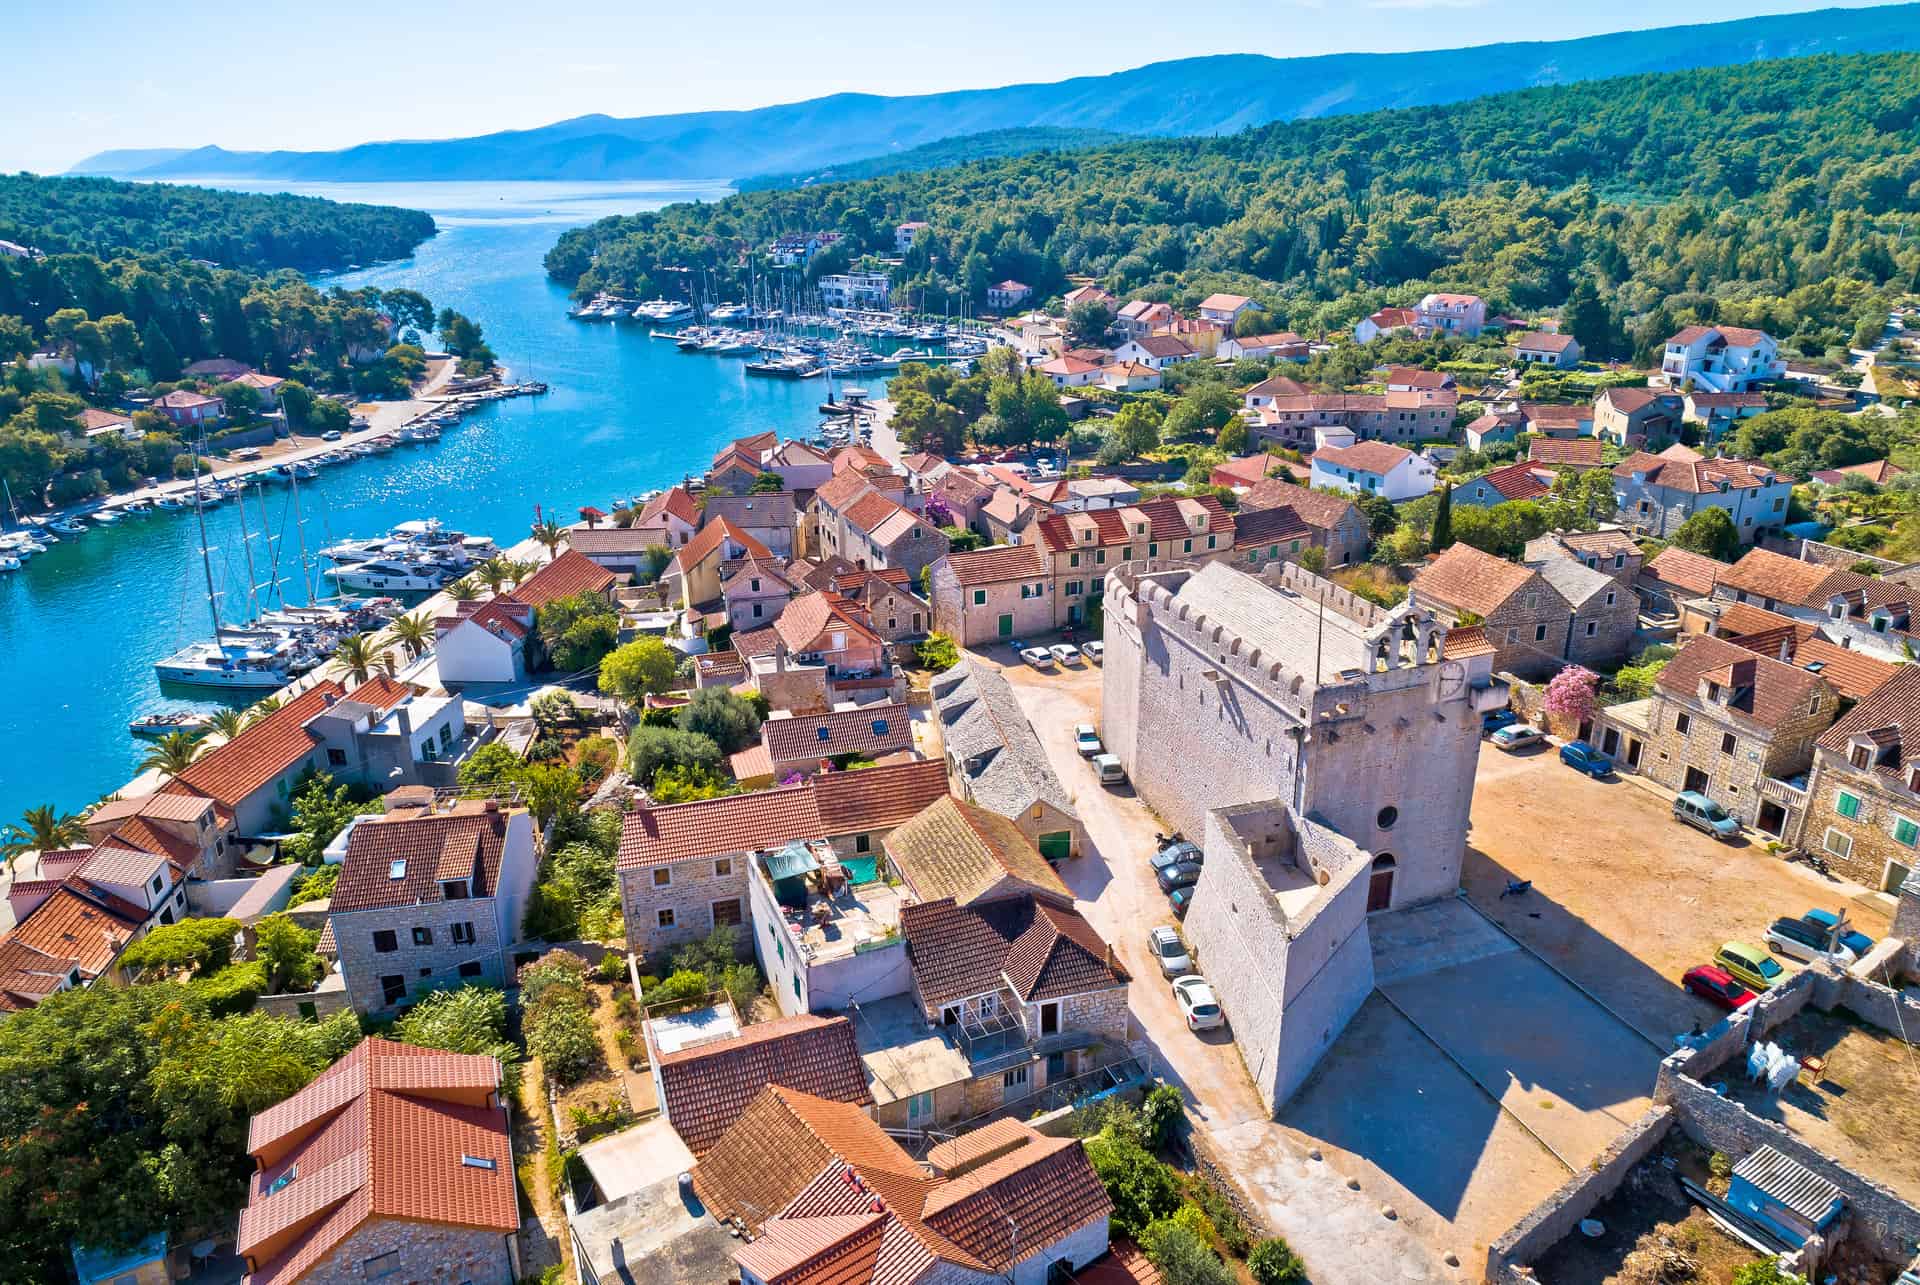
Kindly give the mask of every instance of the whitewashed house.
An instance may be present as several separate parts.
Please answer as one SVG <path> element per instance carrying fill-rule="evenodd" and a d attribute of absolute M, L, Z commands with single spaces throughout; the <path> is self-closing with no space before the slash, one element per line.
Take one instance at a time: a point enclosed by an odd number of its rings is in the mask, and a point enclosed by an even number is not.
<path fill-rule="evenodd" d="M 1326 488 L 1350 494 L 1380 495 L 1394 502 L 1415 499 L 1430 493 L 1436 487 L 1437 471 L 1432 461 L 1403 448 L 1379 441 L 1364 441 L 1348 447 L 1323 447 L 1312 456 L 1311 488 Z"/>

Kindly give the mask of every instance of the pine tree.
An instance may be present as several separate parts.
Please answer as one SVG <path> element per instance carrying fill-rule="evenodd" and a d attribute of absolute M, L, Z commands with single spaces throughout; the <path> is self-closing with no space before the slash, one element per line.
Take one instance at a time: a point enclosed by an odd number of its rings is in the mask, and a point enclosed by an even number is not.
<path fill-rule="evenodd" d="M 1436 509 L 1430 544 L 1433 552 L 1441 552 L 1455 542 L 1452 528 L 1451 501 L 1452 483 L 1448 481 L 1443 488 Z"/>

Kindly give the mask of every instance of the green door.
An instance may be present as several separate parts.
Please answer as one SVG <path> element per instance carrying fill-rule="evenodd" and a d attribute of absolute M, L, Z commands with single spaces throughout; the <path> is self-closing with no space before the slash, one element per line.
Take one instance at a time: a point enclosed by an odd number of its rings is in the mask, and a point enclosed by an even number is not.
<path fill-rule="evenodd" d="M 1002 638 L 1011 638 L 1013 630 L 1013 617 L 1010 613 L 1000 615 L 998 619 L 998 635 Z"/>
<path fill-rule="evenodd" d="M 1037 846 L 1039 851 L 1044 858 L 1051 862 L 1066 860 L 1071 856 L 1071 847 L 1072 837 L 1070 832 L 1062 831 L 1043 834 L 1039 836 Z"/>

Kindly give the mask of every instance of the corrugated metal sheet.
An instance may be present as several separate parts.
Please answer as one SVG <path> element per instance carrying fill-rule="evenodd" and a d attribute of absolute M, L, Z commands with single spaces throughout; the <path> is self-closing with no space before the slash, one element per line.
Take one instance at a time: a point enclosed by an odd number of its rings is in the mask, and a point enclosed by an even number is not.
<path fill-rule="evenodd" d="M 1831 1212 L 1835 1202 L 1843 1200 L 1842 1193 L 1835 1185 L 1770 1146 L 1764 1146 L 1749 1155 L 1734 1167 L 1733 1176 L 1744 1180 L 1763 1193 L 1816 1224 Z"/>

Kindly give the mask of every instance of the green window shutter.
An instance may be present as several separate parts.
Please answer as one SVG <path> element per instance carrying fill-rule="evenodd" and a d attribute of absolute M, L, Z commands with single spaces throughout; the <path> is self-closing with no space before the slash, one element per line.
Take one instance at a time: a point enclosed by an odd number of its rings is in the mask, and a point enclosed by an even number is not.
<path fill-rule="evenodd" d="M 1904 846 L 1915 847 L 1920 841 L 1920 825 L 1905 818 L 1899 818 L 1896 822 L 1894 833 L 1895 840 Z"/>
<path fill-rule="evenodd" d="M 1148 557 L 1151 558 L 1157 557 L 1158 549 L 1157 542 L 1149 543 L 1148 550 Z"/>
<path fill-rule="evenodd" d="M 984 605 L 986 601 L 986 592 L 983 590 L 974 590 L 974 605 Z"/>
<path fill-rule="evenodd" d="M 1840 816 L 1850 819 L 1857 818 L 1860 810 L 1860 798 L 1849 793 L 1842 791 L 1836 797 L 1835 810 Z"/>

